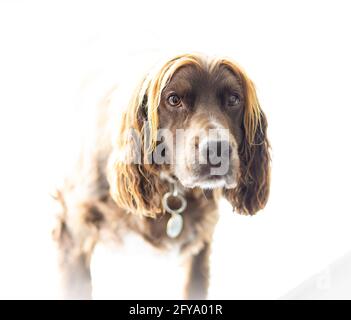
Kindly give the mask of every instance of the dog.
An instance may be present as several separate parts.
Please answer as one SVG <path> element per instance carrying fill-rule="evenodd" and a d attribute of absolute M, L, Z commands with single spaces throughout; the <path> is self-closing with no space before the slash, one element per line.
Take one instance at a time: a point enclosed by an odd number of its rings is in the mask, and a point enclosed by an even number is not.
<path fill-rule="evenodd" d="M 149 71 L 136 86 L 126 108 L 119 106 L 113 110 L 113 96 L 119 89 L 114 87 L 98 104 L 97 127 L 90 149 L 83 152 L 74 172 L 57 191 L 55 197 L 61 208 L 54 233 L 54 237 L 58 244 L 64 296 L 68 299 L 90 299 L 92 294 L 90 263 L 92 253 L 102 234 L 108 235 L 122 245 L 125 235 L 133 233 L 162 252 L 176 247 L 185 262 L 187 274 L 184 289 L 184 299 L 206 299 L 209 282 L 209 258 L 213 233 L 218 219 L 218 200 L 225 196 L 237 213 L 252 215 L 265 207 L 269 196 L 270 174 L 270 145 L 267 136 L 267 119 L 259 103 L 253 83 L 239 65 L 227 58 L 209 57 L 199 54 L 183 54 L 161 62 Z"/>

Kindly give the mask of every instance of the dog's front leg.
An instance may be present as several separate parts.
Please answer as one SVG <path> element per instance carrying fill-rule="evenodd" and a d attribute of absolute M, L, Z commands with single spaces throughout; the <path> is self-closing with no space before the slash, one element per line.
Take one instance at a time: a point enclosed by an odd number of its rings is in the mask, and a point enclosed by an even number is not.
<path fill-rule="evenodd" d="M 207 298 L 207 294 L 209 282 L 209 264 L 210 244 L 206 243 L 199 253 L 190 257 L 188 262 L 187 269 L 187 279 L 185 287 L 185 299 L 198 299 L 202 300 Z"/>

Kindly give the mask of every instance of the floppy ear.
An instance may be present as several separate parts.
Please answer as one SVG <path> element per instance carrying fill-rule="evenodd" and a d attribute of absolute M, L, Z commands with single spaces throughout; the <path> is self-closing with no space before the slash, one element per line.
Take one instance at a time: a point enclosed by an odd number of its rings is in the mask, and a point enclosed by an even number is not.
<path fill-rule="evenodd" d="M 150 128 L 144 128 L 146 122 L 150 121 L 148 113 L 148 101 L 146 92 L 141 92 L 139 87 L 137 94 L 133 98 L 127 110 L 122 116 L 122 121 L 118 138 L 115 148 L 109 161 L 108 172 L 108 178 L 110 186 L 110 193 L 117 205 L 127 211 L 151 217 L 155 217 L 162 214 L 161 195 L 165 193 L 165 183 L 162 184 L 159 178 L 159 170 L 150 160 L 149 163 L 145 163 L 147 158 L 153 151 L 148 146 L 144 146 L 150 133 Z"/>
<path fill-rule="evenodd" d="M 243 81 L 243 85 L 245 90 L 245 108 L 243 120 L 244 138 L 239 148 L 240 168 L 240 173 L 238 179 L 238 186 L 234 189 L 228 189 L 224 192 L 226 197 L 233 206 L 234 210 L 240 213 L 253 215 L 259 210 L 264 208 L 268 200 L 270 183 L 270 159 L 269 150 L 270 146 L 267 137 L 267 122 L 266 117 L 261 109 L 258 101 L 253 83 L 247 78 L 245 74 L 241 73 L 241 77 Z"/>
<path fill-rule="evenodd" d="M 167 184 L 163 183 L 159 176 L 161 168 L 152 163 L 149 159 L 157 143 L 158 115 L 158 108 L 161 97 L 161 92 L 168 82 L 174 72 L 181 67 L 188 64 L 199 65 L 199 58 L 194 55 L 180 55 L 163 63 L 148 73 L 135 92 L 128 107 L 127 111 L 123 114 L 117 141 L 109 161 L 108 174 L 111 195 L 118 206 L 130 212 L 135 212 L 144 215 L 154 217 L 163 213 L 161 200 L 161 196 L 167 192 Z M 141 148 L 136 148 L 135 142 L 128 133 L 133 128 L 133 133 L 137 135 L 137 139 Z M 139 161 L 135 161 L 136 150 L 140 150 Z"/>

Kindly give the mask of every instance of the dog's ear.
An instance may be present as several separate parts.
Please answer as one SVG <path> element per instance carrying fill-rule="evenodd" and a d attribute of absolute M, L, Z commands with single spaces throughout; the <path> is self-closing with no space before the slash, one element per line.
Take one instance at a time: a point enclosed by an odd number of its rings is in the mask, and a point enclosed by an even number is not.
<path fill-rule="evenodd" d="M 158 111 L 162 91 L 176 71 L 183 66 L 188 65 L 199 65 L 198 57 L 193 55 L 181 55 L 169 60 L 165 61 L 151 70 L 137 88 L 126 111 L 122 117 L 118 138 L 110 159 L 108 169 L 108 178 L 110 186 L 110 192 L 112 197 L 118 206 L 130 212 L 134 212 L 149 216 L 154 217 L 162 213 L 161 196 L 165 194 L 167 185 L 160 180 L 160 167 L 153 164 L 151 155 L 157 143 L 157 132 L 159 124 Z M 133 130 L 132 139 L 129 130 Z"/>
<path fill-rule="evenodd" d="M 228 189 L 224 191 L 226 197 L 232 205 L 234 210 L 240 213 L 253 215 L 259 210 L 264 208 L 268 200 L 270 184 L 270 156 L 269 151 L 270 147 L 267 135 L 267 119 L 260 106 L 257 97 L 254 85 L 248 77 L 241 71 L 236 70 L 240 74 L 245 92 L 245 108 L 242 126 L 244 133 L 244 139 L 239 147 L 240 169 L 240 173 L 238 179 L 238 184 L 235 189 Z"/>
<path fill-rule="evenodd" d="M 151 131 L 155 123 L 149 125 L 150 121 L 154 121 L 149 113 L 148 98 L 146 92 L 140 92 L 141 88 L 138 88 L 138 94 L 133 97 L 127 110 L 123 113 L 121 126 L 116 145 L 109 161 L 108 172 L 108 178 L 110 186 L 110 193 L 117 205 L 127 211 L 151 217 L 155 217 L 162 214 L 161 197 L 166 191 L 165 184 L 160 181 L 159 174 L 159 169 L 151 162 L 152 146 L 150 141 Z"/>

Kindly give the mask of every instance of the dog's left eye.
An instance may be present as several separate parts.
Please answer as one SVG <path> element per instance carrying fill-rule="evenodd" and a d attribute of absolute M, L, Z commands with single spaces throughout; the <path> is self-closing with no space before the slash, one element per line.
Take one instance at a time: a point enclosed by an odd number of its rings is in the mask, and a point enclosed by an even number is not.
<path fill-rule="evenodd" d="M 176 107 L 174 106 L 179 106 L 181 103 L 181 99 L 177 94 L 174 94 L 170 95 L 167 99 L 167 100 L 170 105 Z"/>
<path fill-rule="evenodd" d="M 232 94 L 228 96 L 227 102 L 228 106 L 232 107 L 233 106 L 237 106 L 240 102 L 241 101 L 239 96 L 236 94 Z"/>

